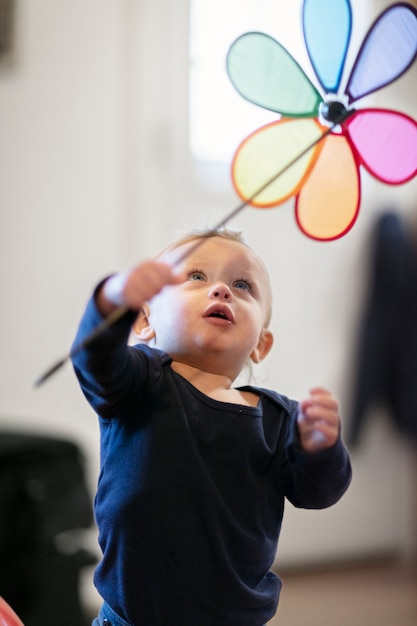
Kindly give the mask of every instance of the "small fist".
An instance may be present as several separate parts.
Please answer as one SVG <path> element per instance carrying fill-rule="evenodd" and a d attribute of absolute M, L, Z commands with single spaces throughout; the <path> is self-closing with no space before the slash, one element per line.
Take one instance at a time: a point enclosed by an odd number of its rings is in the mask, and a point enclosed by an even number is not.
<path fill-rule="evenodd" d="M 318 387 L 312 389 L 308 398 L 300 402 L 300 409 L 297 421 L 302 448 L 307 451 L 312 452 L 328 448 L 335 444 L 339 436 L 340 427 L 339 408 L 339 404 L 332 394 L 323 388 Z"/>
<path fill-rule="evenodd" d="M 119 306 L 125 306 L 133 310 L 139 310 L 145 303 L 162 290 L 164 286 L 178 284 L 184 280 L 182 275 L 174 271 L 173 267 L 160 261 L 146 261 L 138 265 L 127 271 L 116 274 L 108 279 L 104 284 L 98 296 L 97 303 L 102 314 L 109 314 L 115 308 Z"/>

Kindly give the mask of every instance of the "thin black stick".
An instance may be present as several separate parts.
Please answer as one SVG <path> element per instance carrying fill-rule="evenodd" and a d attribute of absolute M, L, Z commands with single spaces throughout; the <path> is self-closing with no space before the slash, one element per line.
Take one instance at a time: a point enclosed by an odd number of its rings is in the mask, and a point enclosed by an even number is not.
<path fill-rule="evenodd" d="M 320 137 L 310 144 L 301 152 L 269 179 L 248 198 L 243 201 L 221 220 L 203 237 L 197 240 L 193 245 L 172 263 L 174 267 L 182 262 L 208 239 L 213 236 L 231 220 L 237 216 L 240 212 L 252 202 L 265 190 L 304 156 L 330 134 L 335 127 L 343 123 L 356 110 L 352 109 L 348 111 L 344 110 L 338 118 L 331 126 L 322 133 Z M 116 309 L 109 315 L 81 342 L 73 347 L 71 351 L 42 374 L 35 382 L 35 386 L 40 386 L 57 371 L 70 359 L 92 343 L 95 339 L 127 313 L 128 307 L 122 305 Z"/>
<path fill-rule="evenodd" d="M 65 364 L 70 359 L 88 346 L 107 329 L 119 320 L 129 309 L 125 306 L 121 306 L 117 308 L 97 325 L 91 333 L 81 342 L 73 347 L 71 351 L 42 374 L 35 382 L 35 386 L 40 386 Z"/>

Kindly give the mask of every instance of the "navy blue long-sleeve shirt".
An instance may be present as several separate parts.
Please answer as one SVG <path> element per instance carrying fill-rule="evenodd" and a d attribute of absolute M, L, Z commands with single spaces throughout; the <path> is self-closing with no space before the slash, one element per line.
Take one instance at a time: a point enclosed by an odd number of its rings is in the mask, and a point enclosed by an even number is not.
<path fill-rule="evenodd" d="M 334 504 L 347 489 L 352 476 L 348 454 L 340 439 L 332 448 L 316 453 L 305 453 L 299 445 L 296 424 L 298 403 L 274 392 L 254 387 L 244 387 L 260 396 L 258 407 L 252 407 L 216 401 L 203 394 L 170 367 L 171 359 L 166 353 L 142 345 L 127 347 L 127 339 L 134 316 L 129 313 L 89 347 L 74 356 L 73 363 L 83 391 L 99 417 L 101 438 L 101 465 L 95 504 L 95 512 L 103 558 L 96 569 L 95 584 L 103 599 L 122 617 L 135 626 L 261 626 L 276 613 L 281 581 L 272 571 L 282 521 L 285 497 L 298 507 L 323 508 Z M 75 345 L 82 341 L 101 319 L 92 299 L 81 323 Z"/>

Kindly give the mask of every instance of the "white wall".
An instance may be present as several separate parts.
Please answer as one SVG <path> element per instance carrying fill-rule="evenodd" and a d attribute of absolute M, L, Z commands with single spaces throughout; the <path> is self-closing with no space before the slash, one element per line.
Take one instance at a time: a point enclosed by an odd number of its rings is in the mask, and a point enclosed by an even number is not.
<path fill-rule="evenodd" d="M 11 64 L 0 67 L 1 320 L 0 341 L 0 427 L 68 436 L 79 442 L 87 456 L 90 484 L 93 491 L 98 467 L 98 432 L 95 417 L 82 398 L 69 365 L 41 388 L 34 389 L 34 378 L 68 350 L 84 305 L 94 283 L 108 272 L 155 252 L 185 229 L 199 225 L 211 225 L 237 204 L 228 179 L 225 185 L 198 180 L 187 152 L 187 0 L 19 0 L 15 52 Z M 275 352 L 256 373 L 257 381 L 298 398 L 312 385 L 323 384 L 333 389 L 346 407 L 349 399 L 348 372 L 356 324 L 361 308 L 367 242 L 372 223 L 383 205 L 397 206 L 410 220 L 416 217 L 416 180 L 399 188 L 383 186 L 364 175 L 364 198 L 358 222 L 350 234 L 335 243 L 321 244 L 306 239 L 296 228 L 291 203 L 270 211 L 247 210 L 231 226 L 243 229 L 270 266 L 275 295 Z M 359 556 L 393 550 L 406 555 L 416 546 L 415 460 L 409 446 L 396 435 L 386 417 L 376 413 L 370 422 L 359 450 L 353 452 L 354 482 L 341 504 L 322 512 L 295 511 L 288 506 L 279 555 L 281 564 Z M 390 106 L 417 115 L 416 67 L 375 100 L 378 106 Z M 367 3 L 373 18 L 388 2 Z M 90 574 L 85 584 L 86 595 L 92 598 Z M 362 34 L 370 23 L 359 23 L 356 30 Z M 359 12 L 360 0 L 351 4 Z"/>

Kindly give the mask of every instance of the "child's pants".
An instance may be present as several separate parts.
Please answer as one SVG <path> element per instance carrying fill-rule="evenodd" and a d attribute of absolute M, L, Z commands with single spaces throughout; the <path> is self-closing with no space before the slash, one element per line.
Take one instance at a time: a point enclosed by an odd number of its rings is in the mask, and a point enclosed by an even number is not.
<path fill-rule="evenodd" d="M 131 624 L 119 616 L 112 610 L 110 606 L 104 603 L 100 610 L 99 615 L 97 618 L 92 621 L 92 626 L 132 626 Z"/>
<path fill-rule="evenodd" d="M 92 622 L 92 626 L 132 626 L 131 624 L 122 618 L 112 610 L 112 608 L 106 603 L 104 603 L 101 608 L 98 617 Z"/>

